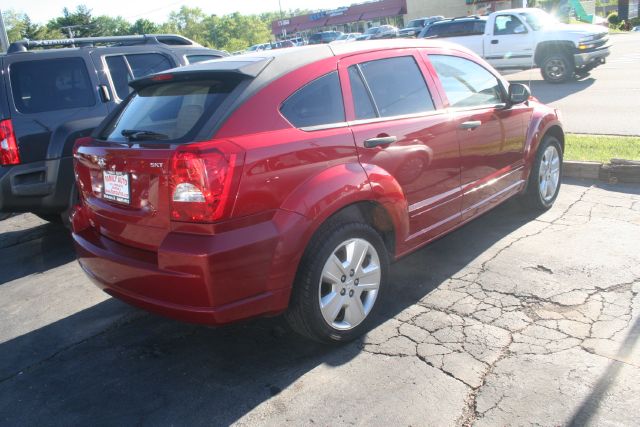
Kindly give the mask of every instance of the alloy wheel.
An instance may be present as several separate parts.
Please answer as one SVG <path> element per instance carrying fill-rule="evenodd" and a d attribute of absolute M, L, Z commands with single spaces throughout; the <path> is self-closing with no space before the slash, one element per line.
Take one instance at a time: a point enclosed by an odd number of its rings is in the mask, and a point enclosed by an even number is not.
<path fill-rule="evenodd" d="M 559 184 L 560 174 L 560 156 L 555 146 L 549 145 L 545 150 L 541 159 L 539 170 L 539 193 L 544 202 L 550 202 L 554 197 Z"/>
<path fill-rule="evenodd" d="M 355 238 L 343 242 L 335 248 L 324 265 L 319 284 L 319 302 L 322 315 L 327 324 L 336 330 L 350 330 L 362 323 L 372 310 L 378 295 L 382 274 L 378 253 L 372 244 L 363 239 Z"/>

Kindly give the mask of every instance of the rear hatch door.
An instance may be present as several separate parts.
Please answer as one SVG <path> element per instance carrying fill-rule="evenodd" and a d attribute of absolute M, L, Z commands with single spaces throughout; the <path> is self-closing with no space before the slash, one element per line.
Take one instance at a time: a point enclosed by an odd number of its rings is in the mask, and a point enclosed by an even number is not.
<path fill-rule="evenodd" d="M 136 91 L 121 111 L 95 131 L 93 142 L 79 145 L 75 154 L 77 178 L 94 227 L 104 236 L 127 245 L 149 250 L 156 250 L 169 230 L 171 209 L 169 192 L 170 164 L 171 157 L 179 145 L 212 138 L 202 136 L 203 129 L 208 129 L 217 110 L 225 107 L 243 78 L 229 73 L 201 75 L 175 73 L 158 76 L 156 81 L 149 81 L 136 87 Z"/>

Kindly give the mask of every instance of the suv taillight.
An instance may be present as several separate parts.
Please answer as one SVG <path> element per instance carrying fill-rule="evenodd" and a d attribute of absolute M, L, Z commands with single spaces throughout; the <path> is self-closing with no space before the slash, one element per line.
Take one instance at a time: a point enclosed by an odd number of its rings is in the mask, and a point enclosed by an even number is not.
<path fill-rule="evenodd" d="M 177 149 L 171 158 L 170 167 L 171 219 L 177 221 L 209 223 L 229 217 L 235 198 L 235 190 L 239 181 L 240 169 L 243 162 L 242 150 L 233 143 L 225 142 L 208 142 L 185 145 Z"/>
<path fill-rule="evenodd" d="M 7 165 L 13 165 L 20 164 L 20 157 L 17 142 L 11 120 L 8 119 L 0 121 L 0 165 L 4 166 Z"/>

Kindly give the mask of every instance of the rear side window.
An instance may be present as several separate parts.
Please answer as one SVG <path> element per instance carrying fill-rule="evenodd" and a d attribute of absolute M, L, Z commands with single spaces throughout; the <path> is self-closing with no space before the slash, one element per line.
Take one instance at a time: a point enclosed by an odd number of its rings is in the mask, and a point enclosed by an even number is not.
<path fill-rule="evenodd" d="M 423 76 L 413 56 L 405 56 L 378 60 L 357 64 L 369 88 L 378 113 L 380 117 L 387 117 L 434 111 L 434 105 L 430 94 Z M 356 119 L 366 118 L 357 116 Z"/>
<path fill-rule="evenodd" d="M 484 33 L 486 21 L 482 20 L 470 20 L 466 21 L 432 25 L 426 32 L 424 37 L 457 37 L 473 35 L 480 35 Z"/>
<path fill-rule="evenodd" d="M 153 140 L 177 142 L 188 142 L 214 113 L 239 82 L 233 79 L 221 80 L 210 80 L 171 82 L 149 86 L 138 91 L 130 100 L 118 116 L 111 121 L 100 134 L 101 139 L 117 142 L 125 142 L 135 140 Z"/>
<path fill-rule="evenodd" d="M 337 70 L 314 80 L 300 89 L 288 98 L 281 106 L 280 111 L 287 120 L 296 127 L 300 128 L 325 125 L 345 122 L 345 117 L 344 108 L 340 84 Z"/>
<path fill-rule="evenodd" d="M 213 55 L 187 55 L 187 59 L 188 63 L 192 64 L 200 62 L 212 60 L 220 58 L 219 56 Z"/>
<path fill-rule="evenodd" d="M 10 77 L 12 94 L 16 107 L 19 112 L 27 114 L 86 107 L 95 105 L 95 97 L 91 82 L 83 58 L 77 57 L 73 58 L 65 58 L 17 62 L 10 65 Z"/>
<path fill-rule="evenodd" d="M 494 105 L 502 103 L 502 93 L 501 86 L 497 78 L 483 67 L 472 61 L 459 57 L 444 55 L 429 55 L 430 60 L 434 67 L 448 99 L 452 107 L 468 107 Z"/>
<path fill-rule="evenodd" d="M 155 73 L 167 70 L 174 67 L 170 60 L 163 55 L 155 53 L 148 53 L 146 54 L 118 55 L 105 57 L 105 59 L 116 93 L 120 99 L 126 98 L 132 90 L 128 85 L 129 81 Z"/>

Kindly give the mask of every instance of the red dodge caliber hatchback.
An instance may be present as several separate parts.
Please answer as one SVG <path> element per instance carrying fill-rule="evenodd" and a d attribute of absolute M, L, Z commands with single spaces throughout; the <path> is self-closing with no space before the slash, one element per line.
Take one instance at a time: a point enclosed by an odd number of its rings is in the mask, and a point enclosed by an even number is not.
<path fill-rule="evenodd" d="M 548 209 L 559 192 L 564 138 L 557 112 L 535 101 L 525 85 L 507 83 L 482 59 L 458 46 L 422 40 L 394 40 L 284 49 L 205 62 L 134 81 L 132 95 L 98 127 L 91 137 L 78 140 L 74 152 L 76 177 L 81 200 L 72 213 L 73 234 L 81 267 L 104 291 L 133 305 L 183 321 L 222 324 L 252 317 L 284 313 L 295 330 L 311 338 L 326 342 L 350 340 L 365 331 L 386 290 L 389 263 L 458 227 L 513 196 L 520 195 L 534 209 Z"/>

